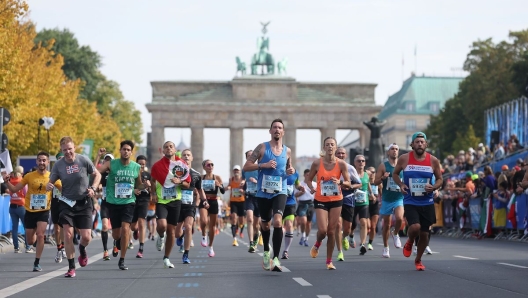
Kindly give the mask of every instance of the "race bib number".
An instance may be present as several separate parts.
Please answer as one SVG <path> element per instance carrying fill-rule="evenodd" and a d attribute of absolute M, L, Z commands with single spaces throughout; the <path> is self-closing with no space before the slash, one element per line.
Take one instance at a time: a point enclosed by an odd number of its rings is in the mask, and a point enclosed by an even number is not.
<path fill-rule="evenodd" d="M 294 190 L 294 186 L 292 185 L 287 185 L 287 195 L 290 196 L 292 195 Z"/>
<path fill-rule="evenodd" d="M 249 182 L 249 180 L 246 184 L 246 191 L 251 194 L 255 194 L 257 191 L 257 184 L 252 182 Z"/>
<path fill-rule="evenodd" d="M 66 197 L 62 196 L 61 197 L 60 195 L 59 200 L 67 204 L 71 207 L 73 207 L 76 203 L 76 201 L 67 199 Z"/>
<path fill-rule="evenodd" d="M 241 197 L 242 195 L 241 190 L 238 188 L 234 188 L 233 187 L 232 192 L 233 197 Z"/>
<path fill-rule="evenodd" d="M 182 204 L 192 204 L 193 200 L 193 191 L 191 190 L 182 190 L 182 194 L 181 199 Z"/>
<path fill-rule="evenodd" d="M 46 209 L 47 205 L 47 195 L 45 194 L 32 194 L 30 200 L 30 209 L 35 210 L 37 210 Z"/>
<path fill-rule="evenodd" d="M 392 178 L 393 177 L 388 177 L 387 190 L 397 192 L 401 192 L 401 191 L 400 187 L 396 184 Z"/>
<path fill-rule="evenodd" d="M 361 190 L 357 190 L 355 193 L 355 202 L 361 204 L 366 202 L 367 194 L 366 192 Z"/>
<path fill-rule="evenodd" d="M 59 198 L 61 196 L 61 192 L 57 189 L 59 188 L 54 187 L 56 188 L 53 188 L 53 197 L 55 198 Z"/>
<path fill-rule="evenodd" d="M 128 183 L 116 183 L 115 186 L 115 198 L 123 198 L 121 199 L 131 198 L 133 193 L 133 188 L 132 184 Z"/>
<path fill-rule="evenodd" d="M 162 195 L 163 199 L 171 199 L 176 198 L 176 187 L 167 188 L 163 187 L 162 190 Z"/>
<path fill-rule="evenodd" d="M 263 175 L 262 190 L 264 193 L 268 193 L 272 194 L 274 193 L 278 193 L 282 191 L 282 177 L 279 176 Z"/>
<path fill-rule="evenodd" d="M 215 189 L 215 180 L 202 180 L 202 189 L 205 191 L 214 191 Z"/>
<path fill-rule="evenodd" d="M 329 181 L 322 181 L 321 186 L 321 195 L 324 196 L 334 196 L 339 194 L 338 185 L 331 180 L 327 180 Z"/>
<path fill-rule="evenodd" d="M 426 194 L 425 187 L 429 182 L 429 179 L 425 178 L 410 178 L 409 181 L 409 185 L 410 191 L 412 196 L 423 196 Z"/>
<path fill-rule="evenodd" d="M 371 185 L 372 194 L 376 196 L 378 195 L 378 186 L 376 185 Z"/>

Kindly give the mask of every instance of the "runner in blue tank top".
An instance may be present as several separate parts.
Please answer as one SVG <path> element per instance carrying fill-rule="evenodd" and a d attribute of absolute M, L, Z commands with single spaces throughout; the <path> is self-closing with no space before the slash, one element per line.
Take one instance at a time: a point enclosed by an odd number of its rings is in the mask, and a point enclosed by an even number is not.
<path fill-rule="evenodd" d="M 409 257 L 412 252 L 412 245 L 416 237 L 420 236 L 417 254 L 415 260 L 415 265 L 417 270 L 421 271 L 426 270 L 421 261 L 421 258 L 427 245 L 429 227 L 436 222 L 436 218 L 433 197 L 433 192 L 442 186 L 443 181 L 440 163 L 437 158 L 424 151 L 427 147 L 427 138 L 424 132 L 418 132 L 413 134 L 411 143 L 412 151 L 399 157 L 395 168 L 392 175 L 394 182 L 399 186 L 404 197 L 404 212 L 408 225 L 408 239 L 403 249 L 403 253 L 405 257 Z M 403 171 L 404 181 L 400 180 L 400 171 Z M 431 184 L 433 176 L 435 177 L 434 185 Z"/>
<path fill-rule="evenodd" d="M 257 187 L 257 199 L 261 217 L 261 227 L 264 246 L 263 261 L 263 266 L 264 270 L 270 270 L 282 272 L 279 260 L 279 256 L 283 237 L 282 221 L 287 195 L 286 179 L 288 175 L 295 173 L 295 169 L 291 166 L 291 150 L 282 143 L 282 139 L 284 135 L 284 125 L 281 119 L 276 119 L 272 121 L 270 128 L 271 141 L 259 144 L 247 160 L 243 168 L 244 171 L 251 171 L 258 170 L 259 172 Z M 272 260 L 270 260 L 269 243 L 272 216 L 274 229 L 273 236 L 273 249 L 274 255 Z"/>
<path fill-rule="evenodd" d="M 401 248 L 401 241 L 398 233 L 402 226 L 404 210 L 403 205 L 403 196 L 398 185 L 394 181 L 392 178 L 392 174 L 396 165 L 399 153 L 399 148 L 397 144 L 393 143 L 388 147 L 387 154 L 388 159 L 379 165 L 374 182 L 377 185 L 382 184 L 382 205 L 380 211 L 383 221 L 383 225 L 382 232 L 384 248 L 382 255 L 385 259 L 390 257 L 388 241 L 389 235 L 391 233 L 395 248 Z M 390 233 L 391 214 L 394 214 L 395 222 L 394 231 Z M 399 178 L 403 178 L 402 173 Z"/>
<path fill-rule="evenodd" d="M 242 174 L 245 181 L 244 186 L 245 191 L 246 195 L 245 204 L 246 217 L 247 225 L 248 239 L 250 239 L 250 244 L 248 252 L 253 253 L 257 250 L 257 246 L 260 233 L 259 229 L 260 217 L 260 212 L 259 210 L 256 196 L 257 192 L 257 188 L 258 170 L 250 171 L 249 172 L 243 171 Z M 253 150 L 246 151 L 246 160 L 253 154 Z"/>

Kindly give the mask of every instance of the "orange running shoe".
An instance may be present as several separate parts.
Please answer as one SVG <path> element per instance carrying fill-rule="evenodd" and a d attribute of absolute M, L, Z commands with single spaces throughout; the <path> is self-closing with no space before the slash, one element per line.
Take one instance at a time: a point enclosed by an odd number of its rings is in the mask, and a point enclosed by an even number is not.
<path fill-rule="evenodd" d="M 416 270 L 421 271 L 425 271 L 425 267 L 422 263 L 421 261 L 415 261 Z"/>
<path fill-rule="evenodd" d="M 412 253 L 412 247 L 413 243 L 408 240 L 407 241 L 404 246 L 402 252 L 403 250 L 403 255 L 406 257 L 410 257 L 410 256 Z"/>

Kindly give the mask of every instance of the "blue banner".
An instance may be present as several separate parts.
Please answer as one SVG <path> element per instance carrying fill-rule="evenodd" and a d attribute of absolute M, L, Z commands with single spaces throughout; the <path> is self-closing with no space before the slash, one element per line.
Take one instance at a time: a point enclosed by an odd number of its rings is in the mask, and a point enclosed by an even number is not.
<path fill-rule="evenodd" d="M 486 123 L 487 127 L 485 132 L 486 144 L 490 144 L 491 138 L 491 131 L 495 130 L 500 132 L 500 141 L 503 141 L 506 146 L 511 135 L 515 134 L 522 145 L 526 147 L 528 139 L 528 129 L 524 129 L 528 126 L 528 98 L 523 97 L 485 111 Z M 494 147 L 489 149 L 493 151 Z"/>

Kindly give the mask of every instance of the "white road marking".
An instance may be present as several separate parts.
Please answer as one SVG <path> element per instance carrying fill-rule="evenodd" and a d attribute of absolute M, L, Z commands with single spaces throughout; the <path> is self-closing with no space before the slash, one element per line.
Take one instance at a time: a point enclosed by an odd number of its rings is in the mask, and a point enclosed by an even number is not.
<path fill-rule="evenodd" d="M 1 289 L 0 294 L 0 298 L 8 297 L 47 281 L 51 279 L 65 274 L 69 267 L 67 266 L 56 270 L 42 275 L 25 280 L 17 284 Z M 88 265 L 89 265 L 101 260 L 103 256 L 103 253 L 99 253 L 99 254 L 89 257 L 89 261 Z M 76 263 L 77 270 L 79 269 L 80 265 Z"/>
<path fill-rule="evenodd" d="M 509 266 L 518 268 L 527 269 L 528 269 L 528 267 L 524 266 L 517 265 L 513 264 L 505 263 L 496 263 L 499 264 Z"/>
<path fill-rule="evenodd" d="M 317 295 L 317 298 L 333 298 L 331 296 L 327 295 Z"/>
<path fill-rule="evenodd" d="M 465 256 L 453 255 L 453 257 L 465 259 L 474 260 L 478 260 L 478 258 L 466 257 Z"/>
<path fill-rule="evenodd" d="M 282 270 L 282 272 L 291 272 L 289 269 L 284 266 L 281 266 Z"/>
<path fill-rule="evenodd" d="M 293 280 L 294 280 L 302 286 L 312 286 L 312 284 L 311 284 L 302 278 L 300 277 L 294 277 Z"/>
<path fill-rule="evenodd" d="M 257 253 L 258 255 L 262 257 L 263 255 L 263 253 Z"/>

